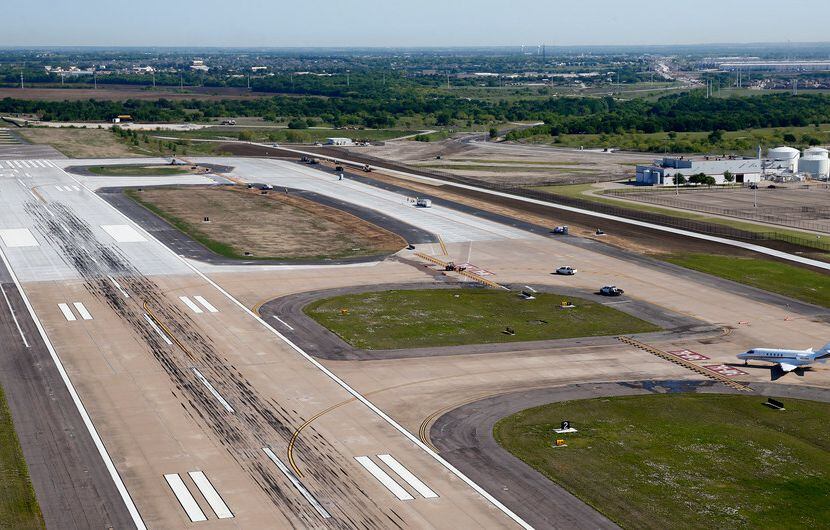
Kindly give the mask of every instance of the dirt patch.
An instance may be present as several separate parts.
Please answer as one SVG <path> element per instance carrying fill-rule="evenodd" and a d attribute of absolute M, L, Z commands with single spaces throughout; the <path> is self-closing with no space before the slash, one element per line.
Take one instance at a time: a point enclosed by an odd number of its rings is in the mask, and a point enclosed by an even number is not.
<path fill-rule="evenodd" d="M 189 235 L 215 252 L 228 257 L 255 259 L 299 260 L 312 259 L 337 259 L 395 253 L 406 246 L 406 242 L 398 236 L 349 214 L 290 194 L 270 192 L 262 196 L 259 191 L 236 187 L 171 187 L 167 188 L 152 188 L 132 192 L 132 196 L 151 207 Z"/>
<path fill-rule="evenodd" d="M 16 130 L 20 135 L 28 141 L 35 144 L 44 144 L 49 145 L 71 158 L 113 158 L 146 156 L 131 150 L 129 146 L 119 141 L 113 133 L 107 130 L 99 129 L 42 128 L 28 128 Z"/>

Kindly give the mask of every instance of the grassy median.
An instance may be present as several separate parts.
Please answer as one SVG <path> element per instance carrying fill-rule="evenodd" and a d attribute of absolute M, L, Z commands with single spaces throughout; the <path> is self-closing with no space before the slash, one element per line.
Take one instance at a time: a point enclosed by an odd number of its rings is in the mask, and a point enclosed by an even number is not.
<path fill-rule="evenodd" d="M 423 290 L 396 290 L 345 295 L 313 302 L 304 308 L 307 314 L 357 348 L 366 349 L 398 349 L 544 340 L 650 332 L 660 330 L 657 326 L 607 306 L 584 300 L 571 298 L 576 307 L 572 309 L 560 309 L 561 300 L 570 298 L 562 295 L 538 293 L 536 300 L 522 300 L 517 293 L 490 289 L 427 289 Z M 513 328 L 515 335 L 505 333 L 505 327 Z"/>
<path fill-rule="evenodd" d="M 0 388 L 0 528 L 17 529 L 41 529 L 45 527 L 32 485 L 29 478 L 27 465 L 23 457 L 22 451 L 14 429 L 10 412 L 3 392 Z"/>
<path fill-rule="evenodd" d="M 697 253 L 658 255 L 659 259 L 684 267 L 727 279 L 817 305 L 830 308 L 830 275 L 772 260 Z"/>
<path fill-rule="evenodd" d="M 551 404 L 523 411 L 498 421 L 493 432 L 498 442 L 509 451 L 625 528 L 681 529 L 694 528 L 825 528 L 830 526 L 830 502 L 826 502 L 830 484 L 830 439 L 826 425 L 830 404 L 785 398 L 786 411 L 776 411 L 763 406 L 761 396 L 674 394 L 583 400 Z M 576 435 L 558 436 L 552 431 L 566 418 L 580 431 Z M 551 444 L 558 438 L 566 438 L 568 447 L 554 449 Z"/>
<path fill-rule="evenodd" d="M 188 174 L 190 170 L 180 166 L 168 165 L 161 166 L 131 165 L 109 165 L 91 166 L 86 169 L 91 173 L 102 176 L 164 176 Z"/>

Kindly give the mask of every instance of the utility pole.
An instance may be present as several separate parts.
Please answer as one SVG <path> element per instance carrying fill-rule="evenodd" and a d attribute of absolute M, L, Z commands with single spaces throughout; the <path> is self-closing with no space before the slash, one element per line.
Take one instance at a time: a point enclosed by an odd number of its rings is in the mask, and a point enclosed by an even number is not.
<path fill-rule="evenodd" d="M 21 70 L 20 77 L 20 86 L 22 90 L 24 88 L 23 73 Z"/>
<path fill-rule="evenodd" d="M 152 85 L 155 89 L 156 85 L 155 72 L 154 70 L 150 73 L 152 73 Z"/>
<path fill-rule="evenodd" d="M 180 90 L 183 90 L 183 73 L 180 72 Z"/>
<path fill-rule="evenodd" d="M 350 72 L 347 70 L 346 74 L 347 86 L 348 87 L 350 87 Z"/>
<path fill-rule="evenodd" d="M 450 82 L 449 73 L 447 70 L 446 76 L 447 84 L 447 88 L 450 89 Z"/>
<path fill-rule="evenodd" d="M 93 70 L 94 86 L 94 90 L 97 90 L 97 71 L 95 70 Z"/>
<path fill-rule="evenodd" d="M 247 77 L 247 89 L 251 90 L 250 89 L 251 87 L 250 82 L 250 77 L 251 79 L 250 73 Z"/>

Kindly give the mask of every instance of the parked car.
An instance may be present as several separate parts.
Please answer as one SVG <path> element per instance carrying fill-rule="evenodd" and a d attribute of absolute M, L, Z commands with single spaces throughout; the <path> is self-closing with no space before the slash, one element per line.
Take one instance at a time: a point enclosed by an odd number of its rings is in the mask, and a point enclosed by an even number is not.
<path fill-rule="evenodd" d="M 604 296 L 621 296 L 624 292 L 623 290 L 615 286 L 603 286 L 600 290 L 600 294 Z"/>
<path fill-rule="evenodd" d="M 564 266 L 562 267 L 561 267 L 556 270 L 556 274 L 561 275 L 572 275 L 576 274 L 577 270 L 577 269 L 574 268 L 569 266 Z"/>
<path fill-rule="evenodd" d="M 552 231 L 553 234 L 562 235 L 567 235 L 569 231 L 569 230 L 568 226 L 556 226 Z"/>

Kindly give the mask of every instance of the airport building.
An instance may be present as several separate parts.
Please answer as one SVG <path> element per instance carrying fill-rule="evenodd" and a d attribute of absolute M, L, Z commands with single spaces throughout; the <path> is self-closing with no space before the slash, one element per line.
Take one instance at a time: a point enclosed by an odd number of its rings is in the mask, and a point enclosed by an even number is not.
<path fill-rule="evenodd" d="M 705 174 L 715 178 L 716 183 L 721 184 L 725 182 L 724 175 L 727 171 L 733 175 L 735 183 L 743 183 L 760 182 L 763 169 L 761 159 L 738 159 L 722 158 L 714 159 L 710 158 L 701 160 L 682 157 L 678 158 L 667 157 L 650 165 L 638 165 L 636 169 L 636 181 L 638 185 L 674 186 L 674 175 L 681 174 L 688 180 L 692 175 Z"/>
<path fill-rule="evenodd" d="M 830 151 L 820 147 L 813 147 L 805 150 L 804 155 L 798 149 L 784 146 L 769 149 L 766 157 L 762 159 L 760 149 L 758 158 L 743 158 L 727 157 L 719 158 L 707 157 L 696 159 L 683 157 L 677 158 L 668 157 L 656 161 L 650 165 L 638 165 L 636 169 L 636 181 L 638 185 L 674 186 L 674 175 L 681 174 L 688 180 L 691 175 L 703 174 L 714 177 L 717 184 L 725 183 L 724 173 L 729 172 L 734 176 L 733 182 L 737 184 L 758 182 L 765 178 L 784 180 L 802 180 L 806 178 L 825 180 L 830 178 Z"/>
<path fill-rule="evenodd" d="M 346 146 L 353 145 L 353 141 L 349 138 L 344 138 L 333 137 L 326 139 L 326 145 L 341 146 Z"/>

